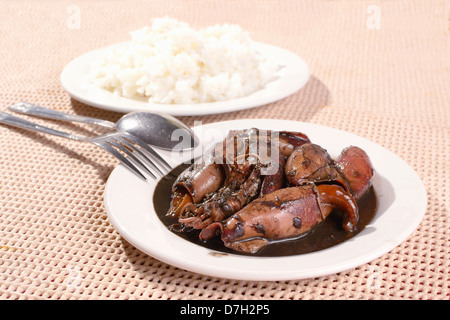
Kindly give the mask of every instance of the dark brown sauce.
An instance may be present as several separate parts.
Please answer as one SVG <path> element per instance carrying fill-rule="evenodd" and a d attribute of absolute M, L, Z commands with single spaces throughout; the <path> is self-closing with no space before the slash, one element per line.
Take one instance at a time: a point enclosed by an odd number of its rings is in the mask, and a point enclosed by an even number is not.
<path fill-rule="evenodd" d="M 171 230 L 170 226 L 177 223 L 176 219 L 166 215 L 170 208 L 171 198 L 171 189 L 175 179 L 191 164 L 182 164 L 174 169 L 159 182 L 154 192 L 153 201 L 156 213 L 165 226 L 177 235 L 193 243 L 207 248 L 217 252 L 267 257 L 298 255 L 325 249 L 339 244 L 353 237 L 366 227 L 368 223 L 372 220 L 376 212 L 377 206 L 377 200 L 373 187 L 358 201 L 360 218 L 355 232 L 349 235 L 343 230 L 341 225 L 342 219 L 337 212 L 331 213 L 326 220 L 305 236 L 297 239 L 292 239 L 273 243 L 267 246 L 255 254 L 242 253 L 230 249 L 224 246 L 220 238 L 217 236 L 205 242 L 199 239 L 199 230 L 194 230 L 187 232 L 178 232 Z"/>

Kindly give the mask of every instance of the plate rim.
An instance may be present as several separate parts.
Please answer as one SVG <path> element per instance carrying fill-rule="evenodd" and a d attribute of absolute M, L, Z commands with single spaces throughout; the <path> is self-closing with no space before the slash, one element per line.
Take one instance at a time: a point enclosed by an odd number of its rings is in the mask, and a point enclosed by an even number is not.
<path fill-rule="evenodd" d="M 250 121 L 262 122 L 267 121 L 275 121 L 285 123 L 293 123 L 316 127 L 329 129 L 356 137 L 377 147 L 380 148 L 401 162 L 405 169 L 409 171 L 419 184 L 421 190 L 422 196 L 419 209 L 420 214 L 415 216 L 415 219 L 411 220 L 407 228 L 403 228 L 401 232 L 393 239 L 384 243 L 384 245 L 363 255 L 358 256 L 343 262 L 327 264 L 320 269 L 309 270 L 294 274 L 280 274 L 278 271 L 270 270 L 256 272 L 247 270 L 245 271 L 231 271 L 215 266 L 214 270 L 205 270 L 204 264 L 196 261 L 181 261 L 175 257 L 147 252 L 149 250 L 141 245 L 134 236 L 128 233 L 115 218 L 111 211 L 112 210 L 107 200 L 110 186 L 111 188 L 110 179 L 120 170 L 126 171 L 125 167 L 118 165 L 113 171 L 107 181 L 104 194 L 104 202 L 108 217 L 113 225 L 118 231 L 124 239 L 141 251 L 150 256 L 173 266 L 204 275 L 222 278 L 250 281 L 276 281 L 297 280 L 328 275 L 348 270 L 369 262 L 387 253 L 395 248 L 407 239 L 416 229 L 422 220 L 426 212 L 427 204 L 427 194 L 422 181 L 415 171 L 401 158 L 386 148 L 367 139 L 350 132 L 318 124 L 302 122 L 293 120 L 271 119 L 236 119 L 206 124 L 205 126 L 212 126 L 242 123 Z M 313 252 L 296 256 L 278 257 L 255 257 L 238 255 L 234 255 L 235 259 L 247 261 L 257 259 L 264 261 L 272 260 L 281 262 L 288 261 L 293 258 L 307 259 L 310 256 L 317 254 L 317 252 Z M 330 248 L 318 251 L 323 253 L 338 246 L 335 246 Z M 166 230 L 168 234 L 174 237 L 181 238 Z"/>
<path fill-rule="evenodd" d="M 311 76 L 311 72 L 310 68 L 304 59 L 298 55 L 287 49 L 270 44 L 259 42 L 254 42 L 255 46 L 260 50 L 274 50 L 280 53 L 288 56 L 292 59 L 297 60 L 295 66 L 303 72 L 298 73 L 299 79 L 298 83 L 292 84 L 290 81 L 288 89 L 282 91 L 282 94 L 272 94 L 270 99 L 258 99 L 252 100 L 260 94 L 266 92 L 266 88 L 261 89 L 247 96 L 230 100 L 205 103 L 178 105 L 151 104 L 134 99 L 116 96 L 104 89 L 96 88 L 92 85 L 85 83 L 81 83 L 79 77 L 74 79 L 73 74 L 82 74 L 86 77 L 86 73 L 82 72 L 83 68 L 87 68 L 89 57 L 98 55 L 108 49 L 125 45 L 130 41 L 126 41 L 95 49 L 80 55 L 67 63 L 63 68 L 60 74 L 59 79 L 60 83 L 63 88 L 72 98 L 90 106 L 110 111 L 125 113 L 136 111 L 148 111 L 163 112 L 175 116 L 195 116 L 218 114 L 254 108 L 269 104 L 283 99 L 298 91 L 307 84 Z M 101 94 L 116 101 L 113 105 L 93 99 L 86 98 L 86 94 L 79 93 L 90 89 Z M 269 87 L 278 81 L 282 81 L 284 79 L 276 79 L 267 84 Z M 283 69 L 277 73 L 284 73 Z M 79 83 L 73 86 L 73 82 Z"/>

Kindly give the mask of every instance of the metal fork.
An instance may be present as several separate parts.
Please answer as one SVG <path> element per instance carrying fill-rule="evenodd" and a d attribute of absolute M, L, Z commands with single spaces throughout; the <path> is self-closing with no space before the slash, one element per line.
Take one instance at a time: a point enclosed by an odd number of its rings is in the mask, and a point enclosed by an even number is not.
<path fill-rule="evenodd" d="M 105 150 L 121 161 L 124 165 L 135 173 L 144 180 L 147 181 L 145 173 L 149 174 L 153 179 L 157 178 L 154 172 L 161 176 L 165 176 L 162 170 L 167 171 L 172 169 L 170 165 L 154 150 L 148 145 L 140 139 L 131 134 L 123 132 L 116 132 L 98 136 L 91 138 L 84 137 L 72 134 L 46 127 L 0 111 L 0 123 L 1 123 L 28 130 L 41 132 L 78 141 L 89 142 Z"/>

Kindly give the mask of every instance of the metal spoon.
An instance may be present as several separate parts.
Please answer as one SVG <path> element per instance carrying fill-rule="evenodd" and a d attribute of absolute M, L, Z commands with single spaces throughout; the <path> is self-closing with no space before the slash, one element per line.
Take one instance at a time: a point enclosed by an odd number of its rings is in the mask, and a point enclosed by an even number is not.
<path fill-rule="evenodd" d="M 117 123 L 95 118 L 65 113 L 29 103 L 21 102 L 8 107 L 8 109 L 19 113 L 53 119 L 67 121 L 72 121 L 93 124 L 115 129 L 122 132 L 128 132 L 141 139 L 150 145 L 166 150 L 188 150 L 198 146 L 199 141 L 194 132 L 186 125 L 177 119 L 169 115 L 152 112 L 134 112 L 126 114 L 119 119 Z"/>

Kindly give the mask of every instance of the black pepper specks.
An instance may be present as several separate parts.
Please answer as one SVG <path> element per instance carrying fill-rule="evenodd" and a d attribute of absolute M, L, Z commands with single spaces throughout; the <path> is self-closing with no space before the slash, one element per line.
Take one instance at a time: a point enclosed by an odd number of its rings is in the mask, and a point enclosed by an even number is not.
<path fill-rule="evenodd" d="M 302 220 L 298 217 L 294 217 L 293 220 L 293 224 L 295 228 L 301 228 L 302 222 Z"/>

